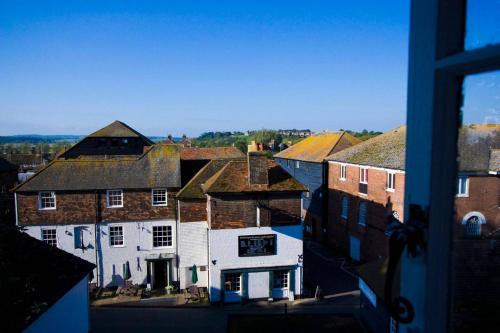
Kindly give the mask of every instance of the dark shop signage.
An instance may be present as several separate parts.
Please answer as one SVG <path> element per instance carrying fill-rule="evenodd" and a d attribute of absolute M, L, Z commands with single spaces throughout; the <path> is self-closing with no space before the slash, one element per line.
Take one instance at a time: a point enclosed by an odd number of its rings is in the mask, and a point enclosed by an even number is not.
<path fill-rule="evenodd" d="M 274 255 L 276 254 L 276 234 L 271 234 L 269 235 L 260 235 L 238 236 L 238 245 L 239 257 L 261 256 Z"/>

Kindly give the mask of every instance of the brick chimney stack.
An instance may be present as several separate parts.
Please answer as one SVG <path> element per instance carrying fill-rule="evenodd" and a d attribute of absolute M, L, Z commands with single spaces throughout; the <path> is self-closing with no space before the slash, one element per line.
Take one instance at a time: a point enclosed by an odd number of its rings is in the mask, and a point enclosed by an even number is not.
<path fill-rule="evenodd" d="M 248 152 L 247 158 L 248 160 L 248 173 L 249 177 L 248 177 L 250 185 L 269 185 L 268 172 L 268 160 L 267 156 L 265 152 L 259 152 L 253 151 L 255 152 Z"/>

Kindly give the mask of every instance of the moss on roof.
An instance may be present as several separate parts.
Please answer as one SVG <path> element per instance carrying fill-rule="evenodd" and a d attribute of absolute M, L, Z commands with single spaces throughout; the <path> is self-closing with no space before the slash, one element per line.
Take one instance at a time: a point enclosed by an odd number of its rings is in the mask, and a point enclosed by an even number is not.
<path fill-rule="evenodd" d="M 148 142 L 148 143 L 152 144 L 153 142 L 140 133 L 135 130 L 126 124 L 117 120 L 112 123 L 87 136 L 88 137 L 121 137 L 119 138 L 133 137 L 142 138 Z"/>
<path fill-rule="evenodd" d="M 225 159 L 223 160 L 213 160 L 208 163 L 201 169 L 198 172 L 178 193 L 176 196 L 179 199 L 204 199 L 205 195 L 203 192 L 202 185 L 210 178 L 227 164 L 230 160 Z"/>
<path fill-rule="evenodd" d="M 225 159 L 240 158 L 244 158 L 245 156 L 240 150 L 234 147 L 208 147 L 204 148 L 192 147 L 183 147 L 181 150 L 181 160 L 202 160 Z"/>
<path fill-rule="evenodd" d="M 169 187 L 173 188 L 180 187 L 180 162 L 179 145 L 156 144 L 138 158 L 128 157 L 120 159 L 100 160 L 55 160 L 15 189 L 19 192 L 49 190 L 57 191 L 64 190 L 89 190 L 118 188 L 122 189 L 164 187 Z"/>
<path fill-rule="evenodd" d="M 333 161 L 401 170 L 405 170 L 406 138 L 406 126 L 402 126 L 346 149 L 327 157 L 326 160 Z M 459 132 L 458 146 L 459 162 L 459 170 L 462 172 L 485 172 L 489 171 L 491 150 L 500 148 L 500 125 L 496 124 L 488 125 L 473 125 L 463 126 Z"/>
<path fill-rule="evenodd" d="M 268 159 L 268 171 L 269 185 L 250 185 L 248 178 L 248 162 L 244 160 L 242 161 L 230 161 L 211 177 L 208 179 L 202 187 L 205 193 L 233 193 L 256 192 L 298 192 L 307 191 L 306 187 L 293 178 L 274 161 Z"/>
<path fill-rule="evenodd" d="M 321 162 L 330 154 L 341 140 L 345 141 L 346 146 L 351 146 L 360 142 L 360 140 L 345 132 L 335 132 L 331 133 L 324 133 L 316 135 L 313 135 L 303 140 L 279 153 L 274 156 L 277 158 L 281 158 L 305 161 L 314 162 Z"/>

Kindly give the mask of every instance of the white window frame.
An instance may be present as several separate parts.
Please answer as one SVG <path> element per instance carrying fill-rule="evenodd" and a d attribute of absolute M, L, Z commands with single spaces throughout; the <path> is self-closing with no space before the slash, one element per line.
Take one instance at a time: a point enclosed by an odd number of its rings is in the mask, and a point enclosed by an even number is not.
<path fill-rule="evenodd" d="M 125 240 L 124 229 L 122 225 L 111 225 L 113 226 L 108 226 L 109 242 L 109 246 L 112 247 L 125 247 Z M 112 234 L 112 229 L 119 228 L 121 229 L 121 244 L 113 244 L 112 240 L 113 235 Z M 118 237 L 116 234 L 115 237 Z"/>
<path fill-rule="evenodd" d="M 174 244 L 174 234 L 173 226 L 171 225 L 153 225 L 152 228 L 152 232 L 151 236 L 152 246 L 153 249 L 158 249 L 173 248 Z M 163 227 L 167 228 L 167 234 L 170 227 L 170 245 L 165 245 L 155 246 L 155 233 L 154 229 L 157 228 L 163 228 Z M 168 234 L 167 236 L 164 237 L 168 237 Z M 160 236 L 163 237 L 165 236 Z"/>
<path fill-rule="evenodd" d="M 300 167 L 300 161 L 296 160 L 298 161 L 295 161 L 295 165 L 296 169 L 299 169 Z"/>
<path fill-rule="evenodd" d="M 340 215 L 342 219 L 346 220 L 348 219 L 349 211 L 349 199 L 347 195 L 343 195 L 341 198 L 341 211 Z M 345 208 L 346 206 L 345 213 L 344 211 L 344 198 L 346 203 Z"/>
<path fill-rule="evenodd" d="M 290 287 L 290 271 L 286 270 L 279 270 L 273 272 L 273 289 L 278 290 L 288 290 Z M 278 278 L 279 275 L 280 279 L 279 279 L 282 284 L 282 286 L 281 287 L 277 287 L 276 288 L 275 283 Z"/>
<path fill-rule="evenodd" d="M 47 227 L 45 227 L 41 229 L 41 240 L 45 243 L 52 246 L 58 247 L 57 228 Z M 47 240 L 44 236 L 46 235 L 43 233 L 48 231 L 53 231 L 54 239 L 50 238 L 52 239 L 47 238 Z M 52 241 L 55 241 L 55 245 L 50 243 L 48 243 Z"/>
<path fill-rule="evenodd" d="M 359 183 L 368 184 L 368 168 L 364 167 L 360 167 L 359 170 Z"/>
<path fill-rule="evenodd" d="M 347 174 L 347 164 L 340 164 L 340 178 L 338 178 L 342 181 L 344 181 L 348 178 L 346 178 Z"/>
<path fill-rule="evenodd" d="M 412 221 L 411 210 L 427 217 L 425 233 L 426 241 L 425 246 L 414 256 L 402 255 L 400 297 L 404 297 L 411 303 L 415 313 L 412 323 L 400 324 L 400 332 L 447 332 L 449 327 L 450 302 L 452 241 L 457 175 L 457 144 L 463 86 L 463 78 L 468 75 L 500 70 L 500 43 L 464 51 L 464 37 L 466 14 L 466 0 L 433 0 L 421 1 L 413 0 L 411 4 L 411 17 L 408 80 L 407 126 L 405 196 L 405 223 Z"/>
<path fill-rule="evenodd" d="M 387 173 L 386 184 L 386 191 L 389 192 L 395 192 L 396 187 L 395 182 L 396 184 L 396 172 L 392 171 L 388 171 Z"/>
<path fill-rule="evenodd" d="M 123 190 L 119 189 L 114 189 L 112 190 L 107 190 L 106 194 L 107 208 L 121 208 L 123 207 L 124 197 Z M 121 204 L 119 205 L 110 205 L 110 196 L 111 192 L 118 192 L 118 191 L 120 192 Z M 115 195 L 113 194 L 112 194 L 113 196 Z"/>
<path fill-rule="evenodd" d="M 152 206 L 157 207 L 162 207 L 167 206 L 168 202 L 168 192 L 166 188 L 155 188 L 151 190 L 151 194 Z M 155 203 L 155 191 L 164 191 L 165 195 L 165 201 L 163 202 Z"/>
<path fill-rule="evenodd" d="M 229 293 L 240 294 L 242 290 L 242 273 L 225 273 L 224 278 L 224 285 L 223 287 L 224 293 Z M 235 290 L 226 290 L 226 284 L 228 275 L 238 275 L 238 279 L 239 289 Z"/>
<path fill-rule="evenodd" d="M 457 192 L 456 197 L 469 197 L 469 177 L 465 176 L 458 176 L 457 179 Z M 460 185 L 462 180 L 464 180 L 465 178 L 465 191 L 464 193 L 460 193 Z"/>
<path fill-rule="evenodd" d="M 256 211 L 256 226 L 259 227 L 260 227 L 260 208 L 257 204 Z"/>
<path fill-rule="evenodd" d="M 38 193 L 38 209 L 41 210 L 54 210 L 57 208 L 56 193 L 53 191 L 42 191 Z M 42 199 L 42 195 L 49 193 L 54 202 L 54 206 L 52 207 L 43 207 L 42 204 L 43 200 Z"/>

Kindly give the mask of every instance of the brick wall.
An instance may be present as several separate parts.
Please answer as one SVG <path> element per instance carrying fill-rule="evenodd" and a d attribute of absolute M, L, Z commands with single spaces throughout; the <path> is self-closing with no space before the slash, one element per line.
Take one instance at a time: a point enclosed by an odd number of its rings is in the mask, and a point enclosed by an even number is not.
<path fill-rule="evenodd" d="M 180 214 L 179 218 L 180 222 L 192 222 L 207 221 L 207 202 L 205 198 L 200 200 L 178 200 Z"/>
<path fill-rule="evenodd" d="M 478 176 L 474 177 L 469 177 L 469 193 L 468 197 L 457 197 L 455 201 L 456 217 L 455 229 L 454 231 L 456 237 L 461 237 L 463 234 L 463 227 L 462 222 L 463 218 L 467 213 L 475 211 L 483 214 L 486 219 L 486 224 L 481 226 L 481 231 L 482 235 L 487 235 L 500 228 L 500 216 L 499 212 L 500 192 L 500 177 L 494 176 Z"/>
<path fill-rule="evenodd" d="M 106 191 L 100 191 L 96 194 L 93 192 L 56 192 L 56 203 L 57 209 L 53 210 L 38 210 L 38 193 L 17 193 L 19 225 L 50 224 L 93 223 L 97 220 L 105 222 L 120 221 L 138 221 L 156 219 L 175 219 L 175 202 L 174 197 L 176 192 L 169 190 L 168 193 L 167 206 L 163 207 L 153 207 L 151 201 L 151 190 L 127 190 L 123 192 L 123 208 L 106 208 Z"/>
<path fill-rule="evenodd" d="M 300 198 L 300 194 L 296 194 L 278 194 L 256 195 L 224 195 L 210 198 L 211 229 L 225 229 L 255 227 L 257 219 L 257 207 L 259 204 L 260 210 L 260 226 L 274 226 L 283 225 L 300 224 L 300 211 L 301 207 Z"/>
<path fill-rule="evenodd" d="M 361 260 L 371 260 L 387 256 L 388 252 L 388 240 L 384 233 L 388 214 L 394 210 L 399 214 L 401 220 L 403 220 L 404 178 L 404 173 L 396 173 L 395 192 L 390 192 L 386 190 L 387 171 L 379 169 L 368 169 L 368 195 L 359 195 L 359 167 L 350 165 L 347 166 L 345 181 L 340 180 L 340 165 L 336 163 L 329 163 L 328 170 L 328 242 L 346 254 L 349 254 L 349 243 L 350 235 L 361 239 Z M 366 227 L 358 224 L 360 202 L 365 202 L 367 206 L 366 215 Z M 341 218 L 341 202 L 343 196 L 347 196 L 349 202 L 347 219 Z"/>

